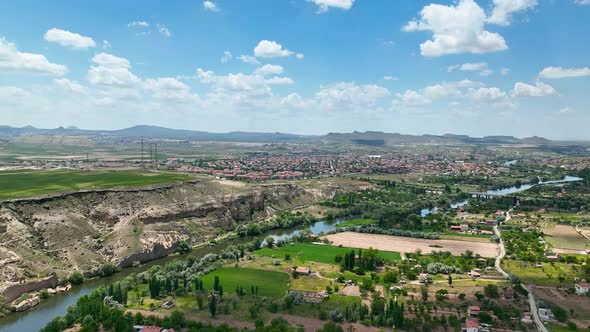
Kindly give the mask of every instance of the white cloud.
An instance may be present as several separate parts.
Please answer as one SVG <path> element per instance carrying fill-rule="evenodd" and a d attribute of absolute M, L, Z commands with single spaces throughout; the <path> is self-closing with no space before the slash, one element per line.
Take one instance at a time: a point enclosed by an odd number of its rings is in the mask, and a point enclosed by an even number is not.
<path fill-rule="evenodd" d="M 105 49 L 111 48 L 111 45 L 109 41 L 107 40 L 103 40 L 102 43 L 102 48 Z"/>
<path fill-rule="evenodd" d="M 54 79 L 54 83 L 55 83 L 59 86 L 65 90 L 69 92 L 81 93 L 85 93 L 86 89 L 80 84 L 78 82 L 72 81 L 66 78 L 61 78 L 57 79 Z"/>
<path fill-rule="evenodd" d="M 38 73 L 60 76 L 64 75 L 67 71 L 67 67 L 64 65 L 50 63 L 46 57 L 40 54 L 27 53 L 18 51 L 14 43 L 9 42 L 1 36 L 0 39 L 0 71 L 14 71 Z"/>
<path fill-rule="evenodd" d="M 575 0 L 575 3 L 579 5 L 590 5 L 590 0 Z"/>
<path fill-rule="evenodd" d="M 204 1 L 203 3 L 203 7 L 207 10 L 215 12 L 219 11 L 219 9 L 217 5 L 212 1 Z"/>
<path fill-rule="evenodd" d="M 436 4 L 431 4 L 423 8 L 420 13 L 420 19 L 411 21 L 403 27 L 403 31 L 430 31 L 434 34 L 432 40 L 425 41 L 420 46 L 422 56 L 440 56 L 450 54 L 472 53 L 479 54 L 505 50 L 508 48 L 502 35 L 484 30 L 486 16 L 484 10 L 472 0 L 461 0 L 454 6 L 448 6 Z"/>
<path fill-rule="evenodd" d="M 159 33 L 165 37 L 170 37 L 172 35 L 168 28 L 165 25 L 161 24 L 157 24 L 157 28 Z"/>
<path fill-rule="evenodd" d="M 531 85 L 520 82 L 515 83 L 512 93 L 512 97 L 541 97 L 546 96 L 553 95 L 557 93 L 555 89 L 551 86 L 542 82 L 537 81 L 535 85 Z"/>
<path fill-rule="evenodd" d="M 576 112 L 577 111 L 573 108 L 569 107 L 563 107 L 565 108 L 561 108 L 559 111 L 560 114 L 572 114 Z"/>
<path fill-rule="evenodd" d="M 283 67 L 279 65 L 265 64 L 264 66 L 260 67 L 255 70 L 255 73 L 263 76 L 268 75 L 278 75 L 282 73 L 283 71 Z"/>
<path fill-rule="evenodd" d="M 283 48 L 282 45 L 274 41 L 265 40 L 261 40 L 258 44 L 254 49 L 254 55 L 257 57 L 269 58 L 280 57 L 284 57 L 292 55 L 293 53 L 292 51 Z"/>
<path fill-rule="evenodd" d="M 312 2 L 318 6 L 318 11 L 319 13 L 323 13 L 329 10 L 329 8 L 335 8 L 344 10 L 348 10 L 353 6 L 354 0 L 307 0 Z"/>
<path fill-rule="evenodd" d="M 503 67 L 505 68 L 501 68 L 500 73 L 503 75 L 508 75 L 510 71 L 510 69 L 508 68 Z"/>
<path fill-rule="evenodd" d="M 389 75 L 385 75 L 383 78 L 383 80 L 387 81 L 398 80 L 398 77 L 393 76 Z"/>
<path fill-rule="evenodd" d="M 90 83 L 98 85 L 131 86 L 140 83 L 140 79 L 132 73 L 130 71 L 131 66 L 127 59 L 104 53 L 100 53 L 92 58 L 92 60 L 96 65 L 90 67 L 87 74 L 87 78 Z"/>
<path fill-rule="evenodd" d="M 223 63 L 228 63 L 233 57 L 231 53 L 232 52 L 226 51 L 225 50 L 220 60 L 222 64 Z"/>
<path fill-rule="evenodd" d="M 158 99 L 163 99 L 183 102 L 198 101 L 198 95 L 191 94 L 189 86 L 182 82 L 174 78 L 168 77 L 162 77 L 164 78 L 150 79 L 145 80 L 144 84 L 144 88 L 149 90 L 153 92 L 153 96 Z"/>
<path fill-rule="evenodd" d="M 266 83 L 270 85 L 289 85 L 294 83 L 294 82 L 291 78 L 285 77 L 272 77 L 268 79 L 266 79 Z"/>
<path fill-rule="evenodd" d="M 459 65 L 448 66 L 448 72 L 451 72 L 456 70 L 463 71 L 477 71 L 482 76 L 488 76 L 490 75 L 494 72 L 488 68 L 488 64 L 484 62 L 479 62 L 481 63 L 466 63 Z"/>
<path fill-rule="evenodd" d="M 549 79 L 555 79 L 568 78 L 579 77 L 590 76 L 590 68 L 586 67 L 582 68 L 573 68 L 551 67 L 546 67 L 540 72 L 539 77 Z"/>
<path fill-rule="evenodd" d="M 248 55 L 242 55 L 238 57 L 239 60 L 245 63 L 252 64 L 258 64 L 260 63 L 257 59 L 256 57 Z"/>
<path fill-rule="evenodd" d="M 489 104 L 493 106 L 500 107 L 505 107 L 510 108 L 514 107 L 507 93 L 495 87 L 482 87 L 477 89 L 470 89 L 469 92 L 473 100 L 480 103 Z"/>
<path fill-rule="evenodd" d="M 300 53 L 297 53 L 296 56 L 296 58 L 302 60 L 300 59 L 304 59 L 304 54 Z"/>
<path fill-rule="evenodd" d="M 398 93 L 393 103 L 395 106 L 403 108 L 410 108 L 423 107 L 431 104 L 437 100 L 452 98 L 459 98 L 465 95 L 466 89 L 474 88 L 482 86 L 482 83 L 469 80 L 460 80 L 462 81 L 448 82 L 443 82 L 427 86 L 419 91 L 413 90 L 407 90 L 403 93 Z"/>
<path fill-rule="evenodd" d="M 150 26 L 148 22 L 142 21 L 135 21 L 128 23 L 128 27 L 139 27 L 146 28 Z"/>
<path fill-rule="evenodd" d="M 382 98 L 391 95 L 388 89 L 374 84 L 360 85 L 353 82 L 342 82 L 325 86 L 321 86 L 315 97 L 317 104 L 321 109 L 340 110 L 366 110 L 366 108 L 372 107 Z"/>
<path fill-rule="evenodd" d="M 396 98 L 394 101 L 394 106 L 405 108 L 423 107 L 432 104 L 432 100 L 431 100 L 418 92 L 414 90 L 407 90 L 403 93 L 399 94 L 401 93 L 396 94 Z"/>
<path fill-rule="evenodd" d="M 511 18 L 513 13 L 524 11 L 534 8 L 538 4 L 536 0 L 493 0 L 494 6 L 491 14 L 487 20 L 488 23 L 506 26 L 510 24 Z"/>
<path fill-rule="evenodd" d="M 79 34 L 68 31 L 55 28 L 53 28 L 45 32 L 44 39 L 49 42 L 53 42 L 63 46 L 71 47 L 77 49 L 83 49 L 96 47 L 96 44 L 92 38 L 83 36 Z"/>

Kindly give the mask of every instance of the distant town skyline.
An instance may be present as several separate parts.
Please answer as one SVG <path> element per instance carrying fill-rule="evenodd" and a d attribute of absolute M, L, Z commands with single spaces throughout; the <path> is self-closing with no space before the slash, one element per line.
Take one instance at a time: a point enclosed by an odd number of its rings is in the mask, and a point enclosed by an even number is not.
<path fill-rule="evenodd" d="M 590 139 L 590 94 L 590 46 L 587 42 L 590 29 L 590 1 L 582 0 L 446 0 L 411 1 L 365 0 L 283 0 L 233 1 L 228 0 L 165 2 L 150 0 L 70 2 L 72 1 L 25 1 L 0 3 L 0 124 L 20 127 L 31 125 L 40 128 L 76 126 L 85 129 L 120 129 L 140 124 L 214 132 L 246 131 L 321 135 L 331 132 L 373 131 L 409 134 L 462 134 L 478 137 L 490 135 L 539 136 L 555 139 Z"/>

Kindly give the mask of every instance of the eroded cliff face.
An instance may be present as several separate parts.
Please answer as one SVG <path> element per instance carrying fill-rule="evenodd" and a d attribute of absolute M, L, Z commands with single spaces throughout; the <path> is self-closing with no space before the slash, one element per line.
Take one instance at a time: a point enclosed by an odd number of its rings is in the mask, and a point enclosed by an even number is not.
<path fill-rule="evenodd" d="M 179 242 L 201 243 L 234 229 L 239 223 L 257 222 L 272 216 L 277 211 L 277 207 L 285 208 L 309 204 L 316 200 L 313 194 L 298 186 L 290 184 L 250 185 L 211 180 L 201 180 L 172 186 L 137 190 L 110 190 L 72 193 L 45 198 L 0 202 L 0 285 L 4 287 L 15 283 L 33 280 L 53 272 L 63 278 L 75 269 L 90 274 L 107 262 L 127 267 L 137 261 L 143 262 L 167 255 L 174 251 Z"/>

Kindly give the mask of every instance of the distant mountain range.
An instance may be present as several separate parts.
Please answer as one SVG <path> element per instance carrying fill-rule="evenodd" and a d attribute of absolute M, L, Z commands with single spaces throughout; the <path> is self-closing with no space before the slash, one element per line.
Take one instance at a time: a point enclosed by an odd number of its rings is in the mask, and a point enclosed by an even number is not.
<path fill-rule="evenodd" d="M 319 142 L 337 144 L 349 144 L 379 146 L 387 146 L 399 144 L 483 144 L 546 144 L 552 141 L 541 137 L 517 138 L 510 136 L 489 136 L 478 138 L 462 135 L 447 134 L 443 135 L 408 135 L 396 133 L 387 133 L 374 131 L 346 133 L 331 133 L 321 136 L 280 133 L 233 132 L 223 133 L 214 133 L 202 131 L 180 130 L 148 125 L 138 125 L 133 127 L 117 130 L 86 130 L 71 126 L 66 128 L 60 127 L 53 129 L 41 129 L 30 126 L 19 128 L 8 126 L 0 126 L 0 138 L 10 139 L 25 135 L 70 136 L 116 136 L 121 137 L 182 140 L 191 141 L 224 141 L 229 142 L 278 143 L 290 142 L 294 143 Z"/>

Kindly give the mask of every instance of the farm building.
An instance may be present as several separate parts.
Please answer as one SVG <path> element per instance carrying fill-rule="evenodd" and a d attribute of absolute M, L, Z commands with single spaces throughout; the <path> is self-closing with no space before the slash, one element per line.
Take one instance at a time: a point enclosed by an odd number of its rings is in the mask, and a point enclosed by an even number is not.
<path fill-rule="evenodd" d="M 478 321 L 474 319 L 468 319 L 465 323 L 462 328 L 462 332 L 478 332 L 480 331 Z"/>
<path fill-rule="evenodd" d="M 582 295 L 588 293 L 590 290 L 590 283 L 582 282 L 580 282 L 575 284 L 575 288 L 576 294 Z"/>
<path fill-rule="evenodd" d="M 296 274 L 301 275 L 305 275 L 309 276 L 311 274 L 311 270 L 310 267 L 297 267 L 295 270 Z"/>
<path fill-rule="evenodd" d="M 468 309 L 468 315 L 471 316 L 476 316 L 478 315 L 480 311 L 480 307 L 478 306 L 469 306 Z"/>

